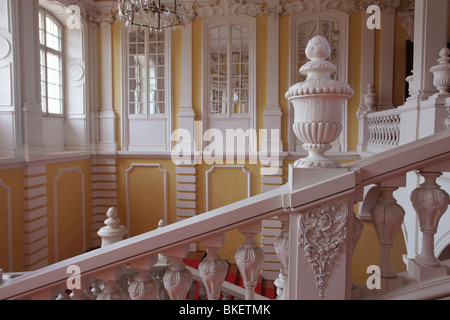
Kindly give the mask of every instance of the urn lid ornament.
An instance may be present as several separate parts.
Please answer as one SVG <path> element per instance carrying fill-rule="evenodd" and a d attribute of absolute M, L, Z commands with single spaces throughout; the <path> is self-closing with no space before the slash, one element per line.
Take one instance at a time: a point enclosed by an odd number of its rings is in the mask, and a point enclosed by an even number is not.
<path fill-rule="evenodd" d="M 300 68 L 299 72 L 307 76 L 306 80 L 304 82 L 300 82 L 290 87 L 285 96 L 288 99 L 295 97 L 307 95 L 324 94 L 344 95 L 349 98 L 354 95 L 354 91 L 346 82 L 334 80 L 331 77 L 331 73 L 336 72 L 336 66 L 327 60 L 331 53 L 331 49 L 326 38 L 318 34 L 309 41 L 305 50 L 305 54 L 310 61 L 308 62 Z"/>
<path fill-rule="evenodd" d="M 331 143 L 337 139 L 342 131 L 342 124 L 344 103 L 353 96 L 354 92 L 347 82 L 334 80 L 330 77 L 337 69 L 333 63 L 327 60 L 330 56 L 331 49 L 326 38 L 319 35 L 314 37 L 308 42 L 305 53 L 309 61 L 300 68 L 299 72 L 307 76 L 306 80 L 290 87 L 285 96 L 293 106 L 294 112 L 293 130 L 297 138 L 304 143 L 303 147 L 309 155 L 294 162 L 294 168 L 339 168 L 341 163 L 328 157 L 324 153 L 332 148 Z"/>

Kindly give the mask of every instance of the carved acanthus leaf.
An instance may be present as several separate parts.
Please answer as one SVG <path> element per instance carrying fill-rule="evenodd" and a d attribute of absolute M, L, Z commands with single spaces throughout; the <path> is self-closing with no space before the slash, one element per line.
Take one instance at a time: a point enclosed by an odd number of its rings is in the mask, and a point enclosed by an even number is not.
<path fill-rule="evenodd" d="M 323 205 L 306 211 L 299 215 L 299 227 L 298 244 L 305 250 L 306 258 L 313 268 L 317 287 L 319 291 L 319 296 L 323 298 L 328 279 L 332 271 L 332 264 L 341 251 L 347 236 L 346 224 L 348 215 L 347 205 L 345 200 L 341 200 L 333 203 Z"/>

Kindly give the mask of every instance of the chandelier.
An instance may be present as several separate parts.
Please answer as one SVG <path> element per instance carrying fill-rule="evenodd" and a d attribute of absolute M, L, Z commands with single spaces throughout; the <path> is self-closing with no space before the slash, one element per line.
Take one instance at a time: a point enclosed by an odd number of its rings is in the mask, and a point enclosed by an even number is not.
<path fill-rule="evenodd" d="M 146 27 L 156 31 L 164 31 L 169 28 L 182 25 L 183 23 L 183 17 L 182 0 L 118 0 L 118 10 L 119 20 L 123 22 L 128 26 L 132 25 L 142 27 Z"/>

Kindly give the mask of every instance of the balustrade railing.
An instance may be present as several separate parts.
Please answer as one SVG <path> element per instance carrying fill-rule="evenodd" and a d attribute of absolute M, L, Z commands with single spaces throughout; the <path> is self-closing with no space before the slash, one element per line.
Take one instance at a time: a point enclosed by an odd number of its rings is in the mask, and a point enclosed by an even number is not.
<path fill-rule="evenodd" d="M 400 139 L 400 114 L 397 109 L 383 111 L 370 113 L 367 115 L 368 121 L 369 137 L 368 144 L 381 145 L 381 146 L 392 147 L 398 146 Z"/>
<path fill-rule="evenodd" d="M 376 292 L 390 293 L 400 290 L 405 286 L 404 278 L 392 269 L 390 248 L 403 220 L 403 210 L 393 198 L 393 191 L 404 186 L 404 175 L 411 170 L 419 170 L 426 180 L 411 196 L 421 224 L 424 239 L 422 252 L 410 262 L 410 276 L 417 280 L 415 285 L 438 279 L 447 280 L 447 267 L 439 262 L 434 255 L 432 239 L 440 217 L 446 211 L 449 201 L 448 194 L 435 183 L 441 172 L 450 172 L 450 129 L 431 136 L 344 166 L 342 172 L 316 178 L 316 182 L 294 189 L 290 183 L 273 190 L 144 234 L 116 242 L 81 255 L 5 281 L 0 286 L 0 299 L 187 299 L 193 280 L 201 282 L 208 300 L 219 299 L 221 291 L 230 294 L 230 284 L 223 285 L 227 264 L 216 252 L 223 244 L 223 233 L 236 228 L 247 238 L 236 253 L 236 261 L 244 280 L 245 291 L 236 293 L 237 298 L 252 299 L 262 299 L 255 291 L 255 281 L 259 274 L 263 258 L 259 246 L 253 239 L 260 231 L 260 221 L 276 216 L 283 222 L 284 228 L 275 242 L 275 248 L 282 264 L 281 277 L 276 281 L 280 300 L 303 298 L 293 293 L 299 287 L 310 292 L 321 293 L 317 298 L 334 298 L 334 291 L 349 292 L 341 298 L 364 298 L 371 297 L 363 287 L 353 284 L 351 278 L 343 276 L 343 281 L 336 283 L 336 278 L 343 266 L 347 275 L 352 263 L 341 266 L 342 260 L 351 261 L 353 249 L 361 232 L 361 224 L 356 216 L 352 214 L 352 205 L 357 201 L 362 201 L 362 188 L 376 183 L 381 191 L 380 196 L 370 212 L 378 234 L 381 253 L 380 267 L 382 287 Z M 207 256 L 196 271 L 184 265 L 183 259 L 188 254 L 189 243 L 200 243 L 207 248 Z M 322 253 L 326 259 L 321 275 L 314 274 L 313 262 Z M 76 265 L 80 271 L 78 284 L 68 272 L 68 267 Z M 297 272 L 295 259 L 302 258 L 300 252 L 307 263 Z M 118 226 L 115 216 L 109 211 L 107 223 Z M 335 169 L 321 169 L 327 173 Z M 72 290 L 70 296 L 65 293 L 68 289 Z M 329 239 L 321 244 L 318 240 Z M 450 295 L 450 286 L 445 294 Z M 316 217 L 317 209 L 322 213 Z M 325 250 L 317 256 L 318 250 Z"/>

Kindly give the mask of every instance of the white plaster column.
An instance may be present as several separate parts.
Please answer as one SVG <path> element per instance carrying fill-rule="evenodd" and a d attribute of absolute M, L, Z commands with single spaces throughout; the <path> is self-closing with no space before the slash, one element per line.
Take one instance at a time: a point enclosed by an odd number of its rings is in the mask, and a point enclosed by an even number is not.
<path fill-rule="evenodd" d="M 264 129 L 268 130 L 266 138 L 269 145 L 271 145 L 272 141 L 279 144 L 279 151 L 282 151 L 281 135 L 281 120 L 282 114 L 279 102 L 279 15 L 274 15 L 269 17 L 268 20 L 267 42 L 268 44 L 267 53 L 267 105 L 264 114 Z M 276 138 L 272 134 L 271 130 L 278 130 L 280 133 Z M 272 140 L 277 139 L 277 142 Z"/>
<path fill-rule="evenodd" d="M 89 47 L 88 54 L 89 56 L 87 69 L 89 72 L 88 76 L 90 80 L 90 84 L 88 88 L 89 94 L 89 117 L 88 122 L 89 120 L 88 128 L 89 126 L 90 148 L 93 152 L 97 149 L 97 145 L 99 141 L 99 126 L 98 85 L 98 27 L 97 23 L 92 19 L 88 25 L 89 31 Z"/>
<path fill-rule="evenodd" d="M 417 99 L 423 100 L 435 93 L 436 89 L 433 85 L 433 76 L 429 69 L 436 64 L 436 60 L 438 56 L 439 51 L 447 45 L 447 19 L 448 12 L 447 8 L 448 4 L 448 0 L 415 0 L 415 7 L 414 30 L 414 62 L 413 66 L 414 72 L 412 96 Z"/>
<path fill-rule="evenodd" d="M 20 114 L 20 93 L 19 58 L 18 43 L 20 40 L 18 37 L 18 31 L 16 27 L 17 19 L 18 2 L 10 0 L 1 0 L 0 3 L 0 126 L 2 129 L 2 137 L 0 140 L 0 157 L 7 157 L 20 156 L 21 137 L 20 130 Z"/>
<path fill-rule="evenodd" d="M 115 140 L 116 132 L 116 123 L 115 125 L 116 116 L 113 107 L 113 84 L 112 39 L 112 25 L 114 21 L 113 16 L 104 16 L 99 18 L 101 31 L 101 51 L 102 55 L 101 68 L 101 76 L 102 82 L 101 86 L 102 92 L 102 105 L 99 114 L 99 138 L 98 151 L 115 152 L 117 149 L 117 144 Z"/>
<path fill-rule="evenodd" d="M 41 102 L 40 79 L 40 66 L 39 59 L 40 55 L 39 48 L 39 26 L 38 17 L 39 5 L 38 1 L 18 0 L 19 12 L 19 33 L 18 37 L 20 40 L 20 76 L 21 80 L 20 85 L 22 109 L 22 136 L 23 156 L 27 158 L 44 154 L 45 150 L 43 142 L 42 113 Z"/>
<path fill-rule="evenodd" d="M 400 128 L 400 144 L 407 143 L 434 133 L 438 129 L 437 122 L 442 121 L 439 110 L 440 106 L 436 107 L 435 101 L 426 100 L 437 91 L 433 84 L 433 74 L 429 71 L 436 63 L 441 49 L 447 46 L 447 34 L 448 4 L 448 0 L 415 0 L 414 28 L 414 57 L 413 68 L 414 72 L 411 83 L 410 96 L 403 106 L 399 108 L 402 110 Z"/>
<path fill-rule="evenodd" d="M 380 76 L 380 96 L 378 110 L 385 110 L 394 108 L 393 101 L 393 89 L 394 67 L 394 57 L 395 13 L 395 7 L 389 7 L 382 11 L 381 16 L 382 21 L 381 34 L 381 53 Z"/>
<path fill-rule="evenodd" d="M 194 130 L 195 113 L 193 108 L 192 93 L 192 24 L 188 23 L 182 30 L 181 49 L 181 105 L 178 114 L 178 128 L 187 130 L 190 133 L 191 141 L 183 141 L 183 150 L 188 150 L 189 146 L 192 152 L 195 151 Z"/>

